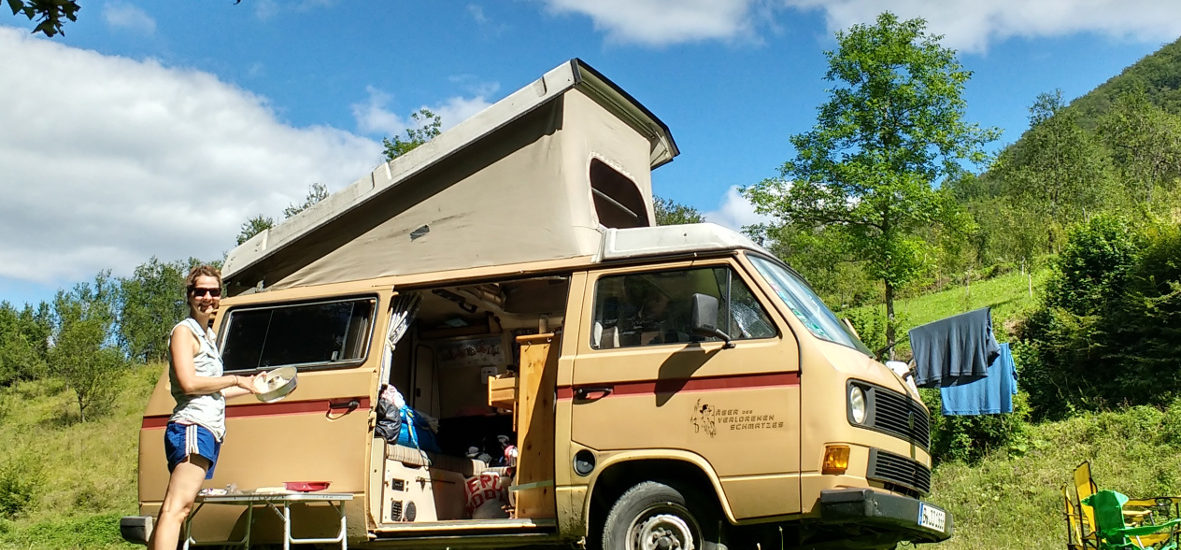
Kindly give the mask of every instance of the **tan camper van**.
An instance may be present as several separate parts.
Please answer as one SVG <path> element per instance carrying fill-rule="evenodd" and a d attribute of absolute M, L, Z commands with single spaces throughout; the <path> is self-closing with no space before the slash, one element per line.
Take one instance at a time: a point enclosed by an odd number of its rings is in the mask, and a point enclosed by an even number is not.
<path fill-rule="evenodd" d="M 187 530 L 194 543 L 286 544 L 303 539 L 329 547 L 403 548 L 571 545 L 610 549 L 682 548 L 889 548 L 899 541 L 936 542 L 953 533 L 949 513 L 923 500 L 930 486 L 929 415 L 915 393 L 872 355 L 789 266 L 740 234 L 713 224 L 654 226 L 650 172 L 679 153 L 665 125 L 627 93 L 579 60 L 571 60 L 470 119 L 230 252 L 224 267 L 227 294 L 215 323 L 227 371 L 245 374 L 292 365 L 298 370 L 296 390 L 270 404 L 247 395 L 227 402 L 228 435 L 219 462 Z M 128 540 L 146 538 L 168 480 L 161 433 L 172 407 L 167 376 L 162 376 L 146 408 L 140 436 L 139 515 L 122 519 Z"/>

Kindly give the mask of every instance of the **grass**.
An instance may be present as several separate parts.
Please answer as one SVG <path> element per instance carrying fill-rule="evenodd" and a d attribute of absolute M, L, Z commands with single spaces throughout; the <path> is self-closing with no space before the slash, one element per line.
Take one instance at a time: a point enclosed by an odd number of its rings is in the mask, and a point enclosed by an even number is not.
<path fill-rule="evenodd" d="M 1070 482 L 1073 469 L 1084 460 L 1090 460 L 1093 477 L 1100 489 L 1114 489 L 1135 498 L 1181 494 L 1181 436 L 1181 401 L 1164 411 L 1148 407 L 1136 407 L 1122 411 L 1086 414 L 1063 421 L 1030 426 L 1030 450 L 1021 456 L 1011 456 L 1002 452 L 988 457 L 977 464 L 944 463 L 935 470 L 930 500 L 947 508 L 954 517 L 956 534 L 952 539 L 938 546 L 939 550 L 995 550 L 1064 547 L 1066 532 L 1060 488 Z"/>
<path fill-rule="evenodd" d="M 994 331 L 999 342 L 1011 341 L 1019 319 L 1036 306 L 1040 291 L 1050 273 L 1044 269 L 1029 275 L 1014 271 L 992 278 L 912 298 L 895 300 L 895 318 L 898 325 L 896 353 L 900 359 L 908 359 L 911 353 L 909 341 L 906 335 L 909 329 L 932 321 L 984 307 L 991 307 Z M 862 334 L 863 339 L 873 348 L 877 349 L 876 341 L 885 342 L 884 329 L 885 307 L 881 304 L 850 309 L 839 314 L 854 318 L 873 319 L 871 334 Z"/>
<path fill-rule="evenodd" d="M 72 394 L 55 380 L 23 382 L 0 390 L 0 512 L 9 512 L 0 516 L 0 549 L 119 549 L 142 548 L 122 542 L 117 526 L 119 517 L 136 513 L 137 492 L 136 475 L 138 452 L 138 433 L 143 407 L 162 365 L 133 367 L 112 383 L 121 389 L 109 413 L 82 423 Z"/>

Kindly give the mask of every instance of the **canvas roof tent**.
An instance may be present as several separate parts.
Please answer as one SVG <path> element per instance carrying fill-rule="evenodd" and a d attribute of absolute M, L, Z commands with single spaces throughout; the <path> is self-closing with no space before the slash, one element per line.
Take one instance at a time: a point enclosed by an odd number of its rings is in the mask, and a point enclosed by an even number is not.
<path fill-rule="evenodd" d="M 573 59 L 425 144 L 384 165 L 303 212 L 258 235 L 229 252 L 222 272 L 230 295 L 261 288 L 282 288 L 379 277 L 592 256 L 601 252 L 601 229 L 654 226 L 650 172 L 679 154 L 667 127 L 627 93 L 579 59 Z"/>

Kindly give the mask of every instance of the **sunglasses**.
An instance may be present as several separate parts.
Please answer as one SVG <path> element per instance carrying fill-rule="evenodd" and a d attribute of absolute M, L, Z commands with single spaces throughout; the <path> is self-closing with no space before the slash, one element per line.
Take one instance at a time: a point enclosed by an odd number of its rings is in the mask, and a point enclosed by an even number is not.
<path fill-rule="evenodd" d="M 194 297 L 202 297 L 207 293 L 213 298 L 220 297 L 221 293 L 221 287 L 211 288 L 204 288 L 192 286 L 188 288 L 191 294 L 192 293 Z"/>

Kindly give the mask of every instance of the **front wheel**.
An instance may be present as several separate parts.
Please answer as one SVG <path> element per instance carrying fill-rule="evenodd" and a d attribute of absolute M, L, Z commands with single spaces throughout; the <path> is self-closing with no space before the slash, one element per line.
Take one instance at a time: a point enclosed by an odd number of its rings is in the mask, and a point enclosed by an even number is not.
<path fill-rule="evenodd" d="M 684 490 L 658 482 L 648 481 L 636 485 L 623 494 L 612 507 L 604 524 L 602 550 L 725 550 L 725 545 L 721 542 L 719 518 L 711 501 Z"/>

